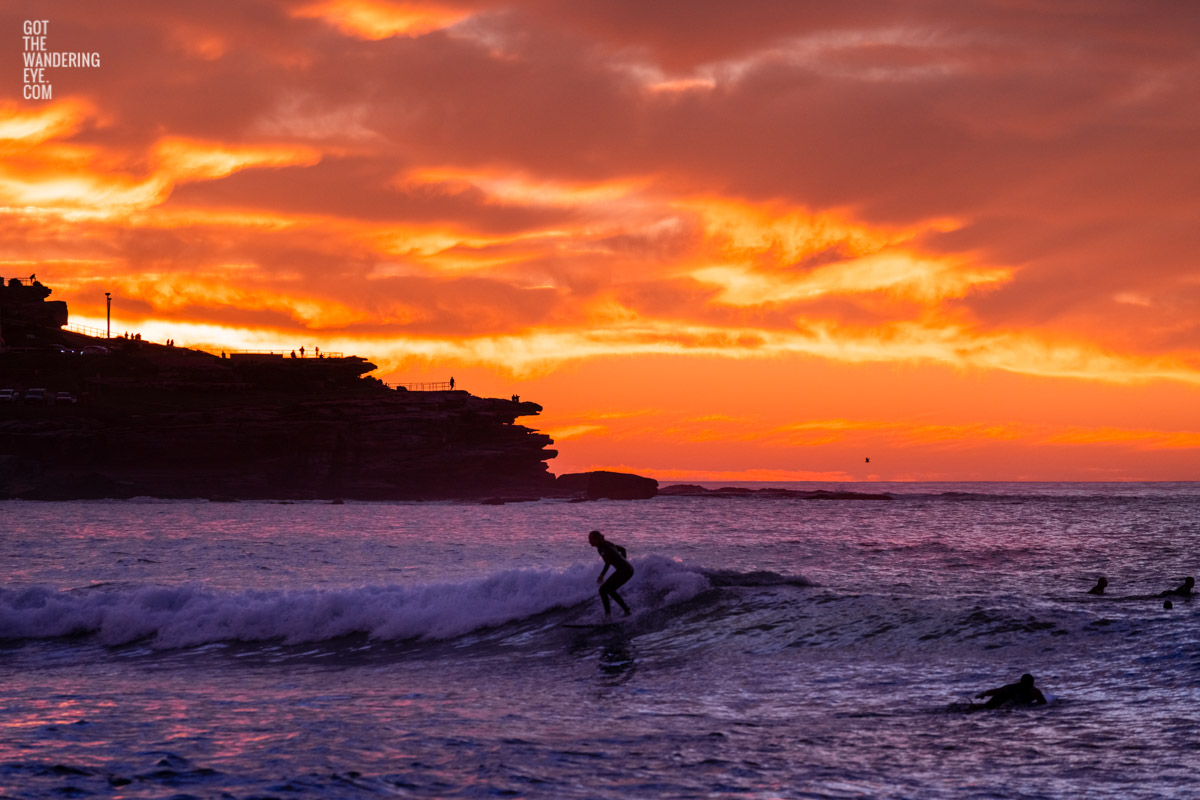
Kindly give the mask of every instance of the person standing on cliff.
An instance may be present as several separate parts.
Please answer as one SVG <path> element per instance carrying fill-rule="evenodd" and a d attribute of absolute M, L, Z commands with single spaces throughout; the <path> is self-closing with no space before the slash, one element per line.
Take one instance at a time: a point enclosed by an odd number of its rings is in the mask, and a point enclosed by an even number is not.
<path fill-rule="evenodd" d="M 450 390 L 454 390 L 455 386 L 455 381 L 454 377 L 450 377 L 449 384 Z"/>
<path fill-rule="evenodd" d="M 616 591 L 634 575 L 634 569 L 628 560 L 625 548 L 609 541 L 597 530 L 592 530 L 588 537 L 589 544 L 597 549 L 604 561 L 604 565 L 596 583 L 601 584 L 599 592 L 606 618 L 611 616 L 610 597 L 617 602 L 627 617 L 631 613 L 629 607 Z M 615 573 L 605 582 L 604 577 L 611 566 Z"/>

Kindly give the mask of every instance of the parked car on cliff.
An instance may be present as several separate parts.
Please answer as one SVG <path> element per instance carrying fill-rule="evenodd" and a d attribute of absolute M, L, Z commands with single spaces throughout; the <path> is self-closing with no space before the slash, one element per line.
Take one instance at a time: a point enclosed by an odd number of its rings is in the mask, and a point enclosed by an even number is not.
<path fill-rule="evenodd" d="M 46 390 L 43 388 L 30 388 L 25 393 L 23 401 L 24 405 L 44 405 L 46 402 Z"/>
<path fill-rule="evenodd" d="M 0 389 L 0 404 L 13 404 L 16 400 L 16 394 L 13 389 Z"/>

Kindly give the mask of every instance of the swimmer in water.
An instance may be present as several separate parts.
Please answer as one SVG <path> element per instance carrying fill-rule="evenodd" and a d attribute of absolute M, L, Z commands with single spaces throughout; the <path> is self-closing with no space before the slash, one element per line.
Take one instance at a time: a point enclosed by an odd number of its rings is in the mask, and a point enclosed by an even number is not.
<path fill-rule="evenodd" d="M 977 698 L 991 697 L 983 707 L 990 709 L 1006 705 L 1028 705 L 1047 704 L 1046 699 L 1040 690 L 1034 686 L 1034 677 L 1026 672 L 1021 678 L 1019 682 L 1010 684 L 994 689 L 986 690 L 976 694 Z"/>
<path fill-rule="evenodd" d="M 634 575 L 634 569 L 628 560 L 625 548 L 608 541 L 599 531 L 593 530 L 588 535 L 589 544 L 596 548 L 604 561 L 603 568 L 596 582 L 601 585 L 599 592 L 603 605 L 606 617 L 611 616 L 610 596 L 622 608 L 626 616 L 630 616 L 630 609 L 616 591 Z M 604 577 L 611 566 L 615 572 L 606 582 Z"/>
<path fill-rule="evenodd" d="M 1103 595 L 1108 582 L 1104 576 L 1099 576 L 1096 585 L 1086 593 L 1096 595 Z"/>
<path fill-rule="evenodd" d="M 1194 577 L 1188 576 L 1180 586 L 1175 589 L 1162 592 L 1159 596 L 1164 597 L 1173 596 L 1188 597 L 1192 596 L 1195 583 Z"/>

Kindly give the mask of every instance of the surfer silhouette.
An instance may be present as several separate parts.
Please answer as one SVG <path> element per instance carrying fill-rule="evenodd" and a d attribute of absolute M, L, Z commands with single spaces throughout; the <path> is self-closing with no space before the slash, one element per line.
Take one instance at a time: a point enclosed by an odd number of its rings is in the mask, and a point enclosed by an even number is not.
<path fill-rule="evenodd" d="M 995 708 L 1007 705 L 1023 705 L 1046 704 L 1047 700 L 1040 690 L 1034 686 L 1034 677 L 1026 672 L 1021 678 L 1019 682 L 1005 685 L 997 688 L 983 691 L 977 694 L 977 698 L 989 697 L 990 699 L 984 704 L 984 708 Z"/>
<path fill-rule="evenodd" d="M 1195 583 L 1194 577 L 1188 575 L 1180 586 L 1172 590 L 1167 590 L 1158 595 L 1161 597 L 1175 596 L 1188 597 L 1192 596 Z"/>
<path fill-rule="evenodd" d="M 626 616 L 630 616 L 630 609 L 616 591 L 634 575 L 634 569 L 627 559 L 626 549 L 608 540 L 597 530 L 592 530 L 588 536 L 589 544 L 596 548 L 605 562 L 597 581 L 601 586 L 599 592 L 606 617 L 611 616 L 610 596 L 622 608 Z M 613 575 L 605 582 L 604 577 L 610 567 L 614 570 Z"/>
<path fill-rule="evenodd" d="M 1108 582 L 1104 576 L 1099 576 L 1095 586 L 1088 590 L 1087 594 L 1103 595 Z"/>

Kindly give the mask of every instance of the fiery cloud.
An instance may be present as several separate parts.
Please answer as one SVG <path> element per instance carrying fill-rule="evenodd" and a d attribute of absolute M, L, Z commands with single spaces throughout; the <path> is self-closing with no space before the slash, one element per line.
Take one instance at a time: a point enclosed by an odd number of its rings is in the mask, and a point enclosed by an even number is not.
<path fill-rule="evenodd" d="M 1195 477 L 1195 464 L 1141 462 L 1145 451 L 1197 454 L 1194 426 L 1159 427 L 1145 410 L 1194 408 L 1200 388 L 1200 283 L 1196 270 L 1199 165 L 1196 161 L 1195 16 L 1179 4 L 1109 3 L 1085 13 L 1026 4 L 775 4 L 594 4 L 493 0 L 430 3 L 363 0 L 146 3 L 122 0 L 48 12 L 54 46 L 102 51 L 101 69 L 56 72 L 54 101 L 22 101 L 17 71 L 0 74 L 0 233 L 6 274 L 35 272 L 71 305 L 74 322 L 97 324 L 109 290 L 123 330 L 223 349 L 311 346 L 366 355 L 396 380 L 432 369 L 469 375 L 503 393 L 519 378 L 547 408 L 546 427 L 563 440 L 563 467 L 635 465 L 670 474 L 735 474 L 866 477 L 844 465 L 776 466 L 774 447 L 815 435 L 830 447 L 857 447 L 845 430 L 924 453 L 937 441 L 970 441 L 982 448 L 1104 448 L 1106 473 L 1063 467 L 1064 476 Z M 729 383 L 748 364 L 765 366 L 774 393 L 805 397 L 829 364 L 854 385 L 890 384 L 895 370 L 956 376 L 945 385 L 962 403 L 922 429 L 882 397 L 847 416 L 800 407 L 755 417 L 730 404 L 698 409 L 684 395 Z M 602 384 L 558 385 L 553 377 L 623 363 L 622 380 L 646 393 L 662 374 L 661 358 L 681 365 L 655 434 L 679 445 L 671 465 L 639 457 L 641 445 L 587 400 Z M 1112 395 L 1101 418 L 1072 424 L 1087 402 L 1058 400 L 1068 386 Z M 992 407 L 995 396 L 1021 406 L 1025 392 L 1044 401 L 1040 412 L 1011 425 Z M 610 398 L 618 415 L 646 407 L 634 392 Z M 814 419 L 843 419 L 848 429 L 806 427 Z M 20 15 L 0 11 L 0 28 L 19 30 Z M 921 468 L 905 475 L 953 474 L 953 467 Z M 702 433 L 686 420 L 717 414 Z"/>
<path fill-rule="evenodd" d="M 316 18 L 330 23 L 346 34 L 372 40 L 382 39 L 394 36 L 418 36 L 450 26 L 468 16 L 469 12 L 429 3 L 401 3 L 366 0 L 332 0 L 302 6 L 291 13 L 298 18 Z"/>

